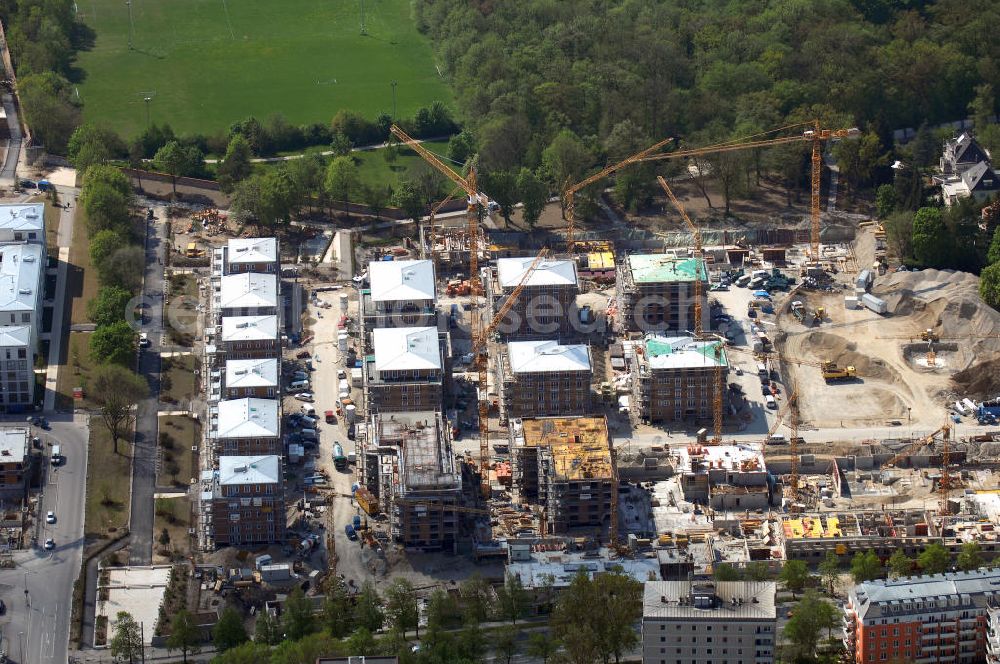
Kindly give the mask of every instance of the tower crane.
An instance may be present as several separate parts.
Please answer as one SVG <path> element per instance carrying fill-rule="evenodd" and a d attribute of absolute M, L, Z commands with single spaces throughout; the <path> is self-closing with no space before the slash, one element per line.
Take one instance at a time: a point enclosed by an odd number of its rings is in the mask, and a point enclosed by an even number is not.
<path fill-rule="evenodd" d="M 908 445 L 886 462 L 885 466 L 894 466 L 902 459 L 918 451 L 926 446 L 932 445 L 936 437 L 940 435 L 941 439 L 941 475 L 938 487 L 940 499 L 939 513 L 943 516 L 948 514 L 948 499 L 951 488 L 950 459 L 950 439 L 952 427 L 950 423 L 945 422 L 940 428 L 924 437 Z"/>
<path fill-rule="evenodd" d="M 798 434 L 797 391 L 793 390 L 790 394 L 787 401 L 778 412 L 773 423 L 765 436 L 764 445 L 768 444 L 770 439 L 782 424 L 786 415 L 789 421 L 788 425 L 790 430 L 790 469 L 789 492 L 790 502 L 794 503 L 798 498 L 799 474 L 799 459 L 798 450 L 799 438 Z"/>
<path fill-rule="evenodd" d="M 703 294 L 703 285 L 698 273 L 701 264 L 705 264 L 707 278 L 707 264 L 704 260 L 702 238 L 699 227 L 695 225 L 663 177 L 658 175 L 657 180 L 668 196 L 670 200 L 681 216 L 694 237 L 695 245 L 694 314 L 694 327 L 695 337 L 700 340 L 703 338 L 702 298 Z M 722 440 L 723 398 L 723 375 L 721 359 L 721 346 L 716 348 L 716 361 L 714 369 L 713 422 L 714 429 L 713 444 L 720 444 Z"/>
<path fill-rule="evenodd" d="M 489 427 L 488 417 L 489 413 L 488 390 L 488 358 L 487 354 L 488 340 L 512 308 L 524 289 L 530 277 L 550 252 L 544 247 L 529 266 L 514 289 L 502 304 L 486 328 L 478 332 L 474 331 L 472 349 L 473 363 L 477 370 L 479 386 L 479 399 L 478 403 L 479 421 L 481 487 L 484 496 L 489 494 L 489 476 L 488 472 L 489 454 Z"/>
<path fill-rule="evenodd" d="M 628 165 L 640 161 L 649 156 L 675 139 L 668 138 L 654 144 L 643 150 L 626 158 L 619 162 L 609 166 L 575 184 L 565 186 L 563 193 L 565 204 L 564 218 L 568 221 L 567 236 L 567 250 L 571 253 L 575 247 L 574 232 L 575 225 L 574 212 L 574 198 L 576 193 L 582 189 L 606 177 Z"/>
<path fill-rule="evenodd" d="M 746 138 L 751 139 L 757 136 L 769 134 L 797 127 L 810 127 L 798 135 L 756 140 L 738 139 L 704 147 L 682 150 L 654 155 L 643 155 L 633 159 L 633 163 L 666 159 L 673 159 L 759 148 L 791 143 L 806 142 L 811 144 L 811 204 L 810 208 L 811 226 L 810 240 L 811 256 L 812 261 L 819 261 L 820 224 L 821 206 L 820 193 L 822 156 L 822 144 L 829 140 L 855 137 L 860 135 L 858 128 L 840 129 L 826 129 L 821 127 L 821 122 L 817 119 L 811 122 L 785 126 Z"/>
<path fill-rule="evenodd" d="M 428 243 L 430 247 L 430 257 L 436 268 L 437 262 L 437 253 L 434 248 L 435 238 L 436 240 L 435 229 L 435 217 L 438 211 L 453 199 L 462 188 L 457 187 L 449 193 L 447 197 L 431 207 L 428 219 Z"/>

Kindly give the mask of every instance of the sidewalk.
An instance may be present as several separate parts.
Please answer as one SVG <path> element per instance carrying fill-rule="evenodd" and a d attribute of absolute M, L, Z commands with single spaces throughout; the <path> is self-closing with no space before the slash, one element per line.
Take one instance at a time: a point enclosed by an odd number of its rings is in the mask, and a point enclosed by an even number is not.
<path fill-rule="evenodd" d="M 63 356 L 62 351 L 65 333 L 68 328 L 69 318 L 66 294 L 69 253 L 73 238 L 75 218 L 77 189 L 57 187 L 60 198 L 70 208 L 62 207 L 60 217 L 60 226 L 57 239 L 59 249 L 58 256 L 56 291 L 54 297 L 52 324 L 48 362 L 46 370 L 45 388 L 43 411 L 52 412 L 55 408 L 58 375 Z"/>

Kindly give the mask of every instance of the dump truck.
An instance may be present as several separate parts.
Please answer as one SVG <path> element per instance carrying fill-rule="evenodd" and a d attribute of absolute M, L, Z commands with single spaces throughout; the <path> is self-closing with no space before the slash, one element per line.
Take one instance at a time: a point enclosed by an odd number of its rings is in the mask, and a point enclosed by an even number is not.
<path fill-rule="evenodd" d="M 857 376 L 855 367 L 851 366 L 842 367 L 838 367 L 835 362 L 827 361 L 822 363 L 821 369 L 824 380 L 829 383 L 832 382 L 854 380 Z"/>

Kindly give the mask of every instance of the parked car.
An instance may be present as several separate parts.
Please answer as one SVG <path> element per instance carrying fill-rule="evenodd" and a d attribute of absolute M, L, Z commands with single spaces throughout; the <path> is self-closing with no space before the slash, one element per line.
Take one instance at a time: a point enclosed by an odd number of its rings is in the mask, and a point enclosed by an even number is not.
<path fill-rule="evenodd" d="M 148 348 L 151 344 L 147 333 L 144 332 L 139 334 L 139 348 Z"/>
<path fill-rule="evenodd" d="M 311 352 L 308 350 L 301 350 L 294 356 L 298 359 L 307 359 L 311 357 Z"/>
<path fill-rule="evenodd" d="M 49 524 L 55 524 L 56 522 L 56 517 L 55 512 L 51 510 L 47 512 L 46 517 L 46 522 Z"/>
<path fill-rule="evenodd" d="M 49 550 L 50 550 L 54 549 L 55 545 L 53 538 L 49 538 L 45 540 L 44 545 L 44 549 Z"/>
<path fill-rule="evenodd" d="M 314 396 L 312 392 L 302 392 L 294 395 L 295 399 L 306 402 L 314 402 Z"/>
<path fill-rule="evenodd" d="M 356 429 L 354 424 L 349 424 L 347 431 L 347 436 L 349 440 L 356 440 Z"/>
<path fill-rule="evenodd" d="M 357 535 L 355 529 L 350 523 L 345 526 L 345 532 L 349 540 L 357 540 Z"/>

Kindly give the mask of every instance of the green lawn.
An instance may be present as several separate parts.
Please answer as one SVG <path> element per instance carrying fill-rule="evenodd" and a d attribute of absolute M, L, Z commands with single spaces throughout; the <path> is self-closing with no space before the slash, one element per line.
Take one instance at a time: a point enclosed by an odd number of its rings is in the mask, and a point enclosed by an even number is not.
<path fill-rule="evenodd" d="M 157 485 L 165 487 L 171 486 L 186 487 L 190 485 L 190 480 L 196 476 L 198 471 L 197 461 L 198 455 L 190 449 L 197 444 L 200 436 L 200 426 L 194 419 L 184 416 L 159 416 L 159 442 L 161 459 L 158 470 Z"/>
<path fill-rule="evenodd" d="M 87 119 L 103 123 L 126 135 L 134 135 L 146 125 L 147 105 L 151 122 L 168 123 L 179 133 L 224 131 L 233 122 L 252 115 L 262 119 L 280 112 L 293 123 L 328 122 L 339 109 L 353 109 L 372 119 L 380 112 L 392 113 L 392 80 L 396 80 L 397 117 L 406 117 L 437 99 L 451 105 L 451 92 L 436 70 L 428 40 L 417 32 L 410 15 L 410 0 L 365 0 L 367 36 L 360 35 L 360 3 L 354 0 L 342 2 L 239 0 L 132 0 L 135 51 L 128 48 L 129 21 L 127 4 L 119 0 L 79 0 L 79 17 L 97 33 L 93 49 L 79 53 L 78 64 L 86 76 L 78 88 Z"/>
<path fill-rule="evenodd" d="M 171 403 L 188 402 L 196 397 L 197 378 L 194 372 L 198 367 L 198 359 L 195 355 L 166 357 L 162 359 L 162 365 L 163 379 L 161 383 L 160 399 L 165 403 Z"/>
<path fill-rule="evenodd" d="M 85 536 L 102 537 L 111 535 L 127 525 L 129 507 L 131 474 L 130 463 L 132 449 L 128 440 L 119 441 L 119 454 L 114 454 L 110 434 L 100 418 L 96 416 L 91 419 L 90 428 L 90 440 L 88 452 L 88 468 L 85 519 Z"/>

